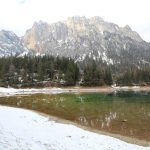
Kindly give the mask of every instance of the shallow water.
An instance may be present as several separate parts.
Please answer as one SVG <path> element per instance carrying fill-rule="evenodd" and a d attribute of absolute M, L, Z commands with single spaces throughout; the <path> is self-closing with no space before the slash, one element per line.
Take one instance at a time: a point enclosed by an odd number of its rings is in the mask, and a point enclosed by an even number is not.
<path fill-rule="evenodd" d="M 60 117 L 80 124 L 86 126 L 91 127 L 95 129 L 106 131 L 111 133 L 115 133 L 136 138 L 145 140 L 150 141 L 150 93 L 146 92 L 123 92 L 119 92 L 109 93 L 89 93 L 67 94 L 40 94 L 21 96 L 4 97 L 0 97 L 0 104 L 36 110 L 52 115 Z"/>

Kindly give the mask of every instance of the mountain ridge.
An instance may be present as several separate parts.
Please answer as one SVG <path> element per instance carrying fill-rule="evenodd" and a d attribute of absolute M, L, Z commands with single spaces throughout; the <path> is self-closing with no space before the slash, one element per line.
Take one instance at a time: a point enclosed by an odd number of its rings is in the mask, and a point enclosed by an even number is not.
<path fill-rule="evenodd" d="M 68 20 L 60 21 L 55 23 L 49 24 L 43 21 L 35 22 L 31 28 L 26 31 L 25 35 L 21 39 L 15 35 L 11 35 L 16 41 L 15 43 L 12 38 L 12 47 L 10 46 L 4 47 L 3 45 L 9 44 L 10 37 L 1 38 L 3 37 L 0 33 L 0 56 L 20 55 L 21 56 L 29 54 L 36 55 L 48 55 L 69 57 L 73 58 L 77 62 L 81 62 L 89 58 L 93 59 L 97 61 L 102 61 L 107 63 L 108 65 L 125 64 L 125 62 L 137 65 L 138 66 L 145 64 L 150 64 L 150 44 L 142 39 L 138 33 L 134 31 L 127 25 L 124 27 L 120 27 L 116 24 L 104 21 L 103 19 L 97 16 L 89 18 L 77 16 L 75 16 L 67 19 Z"/>

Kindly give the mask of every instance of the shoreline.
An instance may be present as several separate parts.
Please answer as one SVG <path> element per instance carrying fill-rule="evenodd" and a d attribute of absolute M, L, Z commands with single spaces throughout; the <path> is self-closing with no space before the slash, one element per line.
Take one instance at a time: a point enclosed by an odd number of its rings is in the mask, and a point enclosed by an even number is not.
<path fill-rule="evenodd" d="M 139 140 L 139 139 L 126 136 L 121 135 L 119 134 L 111 133 L 104 131 L 96 129 L 94 129 L 90 127 L 84 126 L 77 123 L 73 122 L 69 120 L 65 120 L 65 119 L 59 117 L 53 116 L 49 114 L 44 113 L 39 111 L 33 110 L 30 111 L 32 111 L 37 113 L 43 116 L 48 117 L 49 117 L 49 120 L 56 121 L 57 123 L 70 124 L 80 128 L 86 131 L 92 132 L 100 135 L 105 135 L 111 137 L 113 137 L 125 142 L 132 144 L 137 144 L 135 145 L 150 147 L 150 141 L 143 140 Z M 30 110 L 31 109 L 24 109 L 26 110 Z"/>
<path fill-rule="evenodd" d="M 10 96 L 19 95 L 27 95 L 41 92 L 42 93 L 50 94 L 67 93 L 80 93 L 97 92 L 102 92 L 107 93 L 115 91 L 116 89 L 111 87 L 76 87 L 58 88 L 53 88 L 49 87 L 51 88 L 36 89 L 13 89 L 13 87 L 10 91 L 11 91 L 12 89 L 12 94 L 9 94 L 9 97 Z M 83 129 L 87 131 L 90 131 L 95 133 L 109 136 L 114 137 L 121 140 L 126 142 L 129 143 L 135 144 L 143 146 L 150 146 L 150 141 L 142 140 L 141 140 L 134 138 L 117 134 L 110 133 L 105 131 L 102 131 L 88 127 L 80 125 L 71 121 L 61 118 L 54 116 L 48 115 L 50 114 L 43 113 L 39 111 L 31 110 L 31 111 L 35 112 L 44 116 L 46 116 L 50 118 L 50 120 L 53 120 L 57 122 L 67 124 L 71 124 Z M 118 89 L 117 90 L 123 89 L 121 90 L 130 91 L 130 90 L 137 91 L 150 91 L 150 87 L 122 87 Z M 9 91 L 5 90 L 8 88 L 3 88 L 3 89 L 6 93 L 9 92 Z M 8 95 L 2 95 L 7 97 Z M 17 90 L 19 90 L 19 92 L 18 93 Z M 27 109 L 25 110 L 29 110 L 31 109 Z M 16 91 L 17 93 L 16 95 Z M 11 105 L 10 107 L 12 107 Z M 32 92 L 34 93 L 31 93 Z"/>
<path fill-rule="evenodd" d="M 119 137 L 117 138 L 109 134 L 105 134 L 104 132 L 96 132 L 96 130 L 90 130 L 77 125 L 73 124 L 69 121 L 65 121 L 56 117 L 51 116 L 46 114 L 35 111 L 20 108 L 16 108 L 4 106 L 0 105 L 0 136 L 1 134 L 0 143 L 1 143 L 0 147 L 2 150 L 12 148 L 16 149 L 24 147 L 25 145 L 32 150 L 37 148 L 44 149 L 51 148 L 56 150 L 61 149 L 63 150 L 68 149 L 76 150 L 77 149 L 97 150 L 101 149 L 106 150 L 110 149 L 115 150 L 120 150 L 120 149 L 124 150 L 128 149 L 129 150 L 148 150 L 150 149 L 149 145 L 142 146 L 138 144 L 135 139 L 132 143 L 125 140 L 123 141 Z M 6 116 L 4 117 L 1 116 Z"/>
<path fill-rule="evenodd" d="M 150 86 L 121 86 L 123 87 L 117 86 L 116 87 L 110 86 L 106 86 L 92 87 L 88 87 L 74 86 L 75 87 L 71 87 L 61 88 L 65 90 L 70 90 L 70 92 L 82 92 L 80 93 L 84 92 L 82 93 L 95 92 L 102 92 L 107 93 L 115 91 L 145 91 L 149 92 L 148 91 L 150 92 Z"/>
<path fill-rule="evenodd" d="M 18 89 L 14 88 L 8 88 L 0 87 L 0 96 L 6 96 L 19 95 L 36 94 L 40 93 L 43 94 L 52 94 L 69 93 L 94 93 L 98 92 L 103 93 L 109 93 L 117 91 L 132 91 L 139 92 L 141 91 L 150 92 L 150 86 L 130 86 L 116 87 L 110 86 L 94 87 L 88 87 L 74 86 L 72 87 L 53 87 L 37 88 L 22 88 Z"/>
<path fill-rule="evenodd" d="M 48 118 L 49 121 L 56 121 L 54 122 L 68 125 L 72 125 L 79 128 L 84 130 L 87 131 L 101 135 L 103 135 L 115 138 L 130 144 L 133 144 L 146 147 L 150 147 L 150 141 L 137 139 L 137 138 L 126 136 L 119 134 L 112 133 L 105 131 L 100 130 L 91 128 L 91 127 L 84 126 L 72 121 L 61 118 L 56 116 L 51 116 L 53 115 L 48 114 L 35 110 L 33 110 L 25 108 L 15 107 L 9 105 L 5 106 L 7 105 L 1 105 L 0 103 L 0 106 L 5 107 L 7 107 L 19 109 L 30 111 L 40 115 Z"/>

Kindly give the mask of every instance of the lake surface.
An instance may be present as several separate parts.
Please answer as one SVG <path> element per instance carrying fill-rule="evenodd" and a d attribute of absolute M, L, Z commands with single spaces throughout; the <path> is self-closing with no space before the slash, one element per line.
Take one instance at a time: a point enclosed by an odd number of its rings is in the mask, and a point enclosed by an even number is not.
<path fill-rule="evenodd" d="M 74 94 L 70 93 L 66 94 L 46 94 L 24 95 L 5 97 L 0 97 L 0 104 L 12 106 L 17 107 L 26 108 L 43 112 L 48 114 L 66 119 L 77 123 L 81 125 L 87 126 L 92 128 L 112 133 L 119 134 L 144 140 L 150 141 L 150 92 L 124 92 L 118 91 L 120 92 L 108 93 L 78 93 Z"/>

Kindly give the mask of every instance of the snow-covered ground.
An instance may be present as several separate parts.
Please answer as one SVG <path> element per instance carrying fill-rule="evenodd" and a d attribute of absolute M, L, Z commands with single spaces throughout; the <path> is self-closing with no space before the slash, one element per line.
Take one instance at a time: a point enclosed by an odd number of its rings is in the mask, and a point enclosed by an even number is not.
<path fill-rule="evenodd" d="M 150 150 L 150 147 L 145 147 L 139 146 L 132 144 L 127 143 L 115 138 L 86 131 L 75 126 L 74 125 L 58 123 L 49 119 L 49 117 L 43 116 L 35 112 L 27 110 L 16 108 L 0 106 L 0 150 Z"/>
<path fill-rule="evenodd" d="M 42 93 L 49 94 L 47 93 L 53 94 L 55 94 L 68 92 L 70 91 L 68 89 L 54 88 L 47 88 L 35 89 L 33 88 L 29 89 L 31 88 L 22 89 L 8 88 L 6 88 L 0 87 L 0 96 L 10 96 L 20 94 L 31 94 Z"/>
<path fill-rule="evenodd" d="M 112 87 L 97 87 L 89 88 L 91 87 L 87 88 L 80 87 L 64 88 L 55 88 L 57 87 L 50 88 L 52 87 L 46 88 L 33 88 L 17 89 L 13 88 L 9 87 L 9 88 L 0 87 L 0 96 L 8 96 L 24 94 L 34 94 L 39 93 L 48 94 L 52 94 L 67 93 L 74 92 L 72 93 L 87 92 L 111 92 L 119 90 L 126 91 L 132 90 L 133 91 L 150 91 L 150 87 L 144 87 L 136 86 L 130 87 L 126 86 L 122 87 L 114 85 L 110 86 Z"/>

